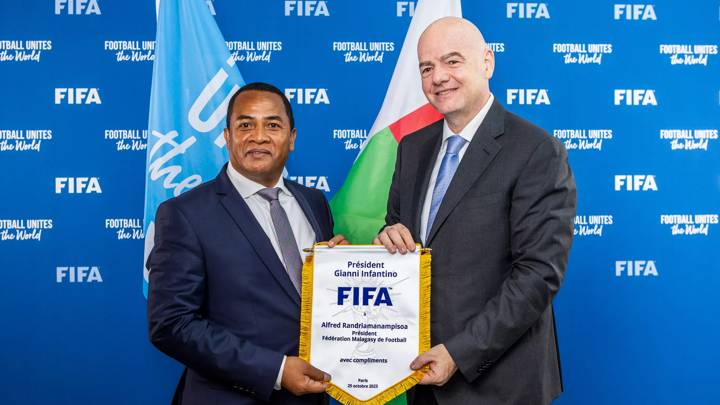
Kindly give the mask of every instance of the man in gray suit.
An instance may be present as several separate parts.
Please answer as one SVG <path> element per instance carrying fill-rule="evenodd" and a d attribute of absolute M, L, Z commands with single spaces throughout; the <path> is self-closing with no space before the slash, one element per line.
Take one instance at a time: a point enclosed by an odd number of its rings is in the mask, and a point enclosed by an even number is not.
<path fill-rule="evenodd" d="M 386 224 L 375 240 L 393 253 L 413 250 L 417 240 L 432 249 L 431 349 L 417 357 L 411 364 L 413 370 L 428 365 L 428 371 L 410 399 L 413 404 L 520 404 L 524 405 L 547 404 L 562 392 L 562 386 L 552 301 L 563 279 L 572 238 L 576 203 L 575 183 L 562 145 L 540 128 L 505 110 L 490 92 L 489 83 L 494 67 L 494 56 L 476 26 L 464 19 L 449 17 L 434 22 L 423 33 L 417 46 L 423 91 L 430 103 L 444 115 L 443 119 L 404 138 L 399 146 L 394 176 L 389 195 Z"/>

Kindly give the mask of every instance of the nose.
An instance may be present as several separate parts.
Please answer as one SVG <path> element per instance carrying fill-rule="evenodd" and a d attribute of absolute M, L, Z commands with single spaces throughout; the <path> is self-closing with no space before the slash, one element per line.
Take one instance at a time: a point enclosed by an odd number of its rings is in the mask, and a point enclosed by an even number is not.
<path fill-rule="evenodd" d="M 449 75 L 448 71 L 444 68 L 440 66 L 437 67 L 432 70 L 432 81 L 434 85 L 440 85 L 449 80 Z"/>
<path fill-rule="evenodd" d="M 269 142 L 270 138 L 266 132 L 266 130 L 263 126 L 259 126 L 253 131 L 252 132 L 248 140 L 254 143 L 261 144 Z"/>

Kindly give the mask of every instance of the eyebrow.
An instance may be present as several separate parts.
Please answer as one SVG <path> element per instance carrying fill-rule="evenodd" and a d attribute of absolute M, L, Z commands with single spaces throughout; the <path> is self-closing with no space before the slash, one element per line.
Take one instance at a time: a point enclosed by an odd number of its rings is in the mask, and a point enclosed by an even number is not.
<path fill-rule="evenodd" d="M 444 61 L 453 57 L 458 57 L 464 60 L 465 59 L 461 53 L 456 51 L 455 51 L 448 53 L 440 57 L 441 60 Z M 419 68 L 421 68 L 425 66 L 432 66 L 433 64 L 432 62 L 428 61 L 424 61 L 419 63 Z"/>
<path fill-rule="evenodd" d="M 259 118 L 254 116 L 248 115 L 238 115 L 234 121 L 238 121 L 246 119 L 253 120 L 251 119 L 255 119 Z M 282 117 L 277 115 L 273 115 L 269 116 L 261 117 L 261 119 L 277 121 L 282 121 Z"/>
<path fill-rule="evenodd" d="M 459 57 L 463 59 L 464 59 L 463 55 L 460 53 L 456 51 L 445 54 L 440 59 L 444 61 L 452 57 Z"/>

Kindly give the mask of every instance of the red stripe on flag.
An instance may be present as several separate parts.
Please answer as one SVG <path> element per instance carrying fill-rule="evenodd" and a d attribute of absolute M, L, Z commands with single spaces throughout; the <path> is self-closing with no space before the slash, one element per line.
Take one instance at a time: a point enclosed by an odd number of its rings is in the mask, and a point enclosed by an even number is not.
<path fill-rule="evenodd" d="M 389 128 L 397 141 L 400 142 L 403 137 L 429 125 L 444 117 L 444 116 L 428 103 L 406 115 L 390 125 Z"/>

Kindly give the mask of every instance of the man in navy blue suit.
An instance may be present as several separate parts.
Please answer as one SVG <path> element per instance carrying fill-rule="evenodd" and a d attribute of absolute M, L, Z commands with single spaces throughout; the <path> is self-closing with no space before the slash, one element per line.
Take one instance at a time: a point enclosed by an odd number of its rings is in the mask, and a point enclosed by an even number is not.
<path fill-rule="evenodd" d="M 184 404 L 248 404 L 265 403 L 290 404 L 315 404 L 321 402 L 330 377 L 298 357 L 300 302 L 300 276 L 304 249 L 319 241 L 329 240 L 329 246 L 347 243 L 341 235 L 332 237 L 333 223 L 329 207 L 322 193 L 282 178 L 283 168 L 294 145 L 296 134 L 291 107 L 285 95 L 275 87 L 264 83 L 251 83 L 238 90 L 229 102 L 225 135 L 230 160 L 216 178 L 160 205 L 156 217 L 155 246 L 149 257 L 150 280 L 148 307 L 150 339 L 155 346 L 187 367 L 176 391 L 174 402 Z"/>

